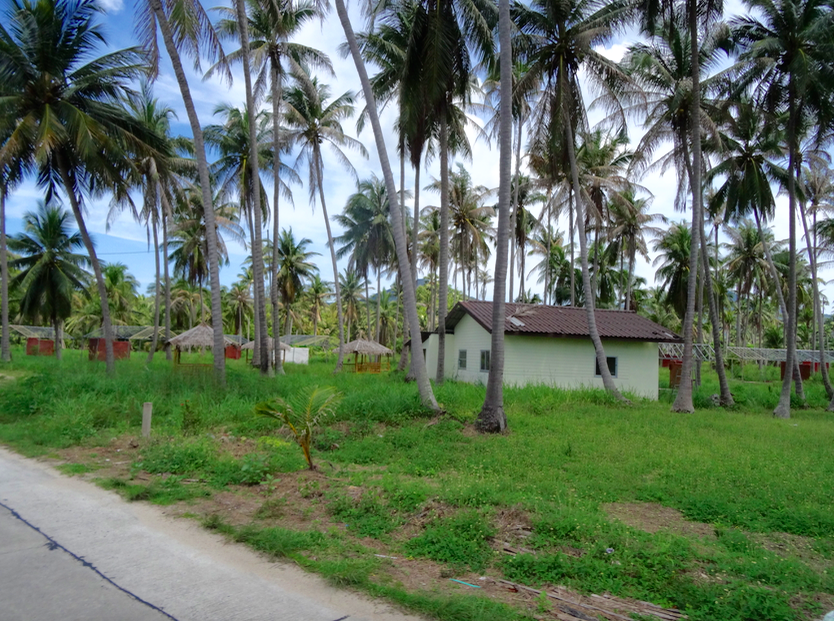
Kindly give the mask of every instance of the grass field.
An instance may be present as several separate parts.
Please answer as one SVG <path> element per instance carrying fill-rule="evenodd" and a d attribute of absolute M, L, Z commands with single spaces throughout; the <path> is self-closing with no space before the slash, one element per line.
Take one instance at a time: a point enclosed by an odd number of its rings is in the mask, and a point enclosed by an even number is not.
<path fill-rule="evenodd" d="M 15 362 L 0 369 L 0 441 L 26 454 L 54 459 L 65 473 L 88 477 L 133 499 L 159 503 L 275 557 L 286 557 L 337 582 L 390 598 L 438 620 L 557 618 L 552 602 L 478 582 L 484 575 L 534 587 L 563 585 L 579 593 L 606 593 L 681 609 L 693 620 L 815 620 L 834 607 L 834 419 L 819 381 L 807 382 L 809 408 L 795 410 L 790 421 L 771 417 L 780 387 L 777 370 L 747 366 L 731 384 L 738 406 L 730 411 L 711 406 L 716 380 L 707 372 L 692 415 L 670 414 L 671 391 L 662 390 L 661 401 L 616 405 L 598 390 L 567 392 L 538 386 L 504 392 L 510 433 L 481 437 L 470 428 L 484 395 L 483 387 L 448 382 L 435 393 L 451 416 L 435 419 L 420 407 L 415 387 L 396 374 L 377 376 L 331 375 L 332 361 L 289 367 L 284 378 L 261 378 L 241 361 L 229 362 L 227 390 L 214 388 L 209 378 L 175 373 L 162 358 L 146 367 L 143 355 L 119 363 L 116 378 L 106 378 L 102 365 L 85 361 L 83 352 L 67 351 L 63 363 L 16 353 Z M 255 403 L 314 385 L 335 387 L 344 396 L 334 419 L 319 432 L 313 447 L 319 471 L 305 472 L 302 454 L 272 421 L 252 415 Z M 154 403 L 153 439 L 139 439 L 142 402 Z M 477 591 L 450 578 L 483 587 Z M 669 376 L 661 370 L 661 388 Z"/>

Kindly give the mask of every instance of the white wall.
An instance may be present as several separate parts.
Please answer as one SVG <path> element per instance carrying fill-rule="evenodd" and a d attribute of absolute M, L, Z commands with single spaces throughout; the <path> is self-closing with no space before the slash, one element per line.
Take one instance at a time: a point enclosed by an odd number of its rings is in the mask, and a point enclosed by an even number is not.
<path fill-rule="evenodd" d="M 603 388 L 602 379 L 595 376 L 595 351 L 589 338 L 559 338 L 539 336 L 506 335 L 505 340 L 505 385 L 546 384 L 567 388 L 590 387 Z M 619 340 L 604 340 L 606 355 L 617 358 L 617 376 L 613 379 L 618 388 L 648 398 L 657 399 L 659 374 L 658 359 L 658 348 L 656 343 Z M 486 384 L 489 373 L 480 371 L 480 351 L 491 349 L 491 335 L 467 314 L 456 326 L 454 335 L 447 335 L 445 373 L 447 378 L 474 383 Z M 432 334 L 423 346 L 427 348 L 427 367 L 431 378 L 435 377 L 437 361 L 437 334 Z M 458 352 L 463 349 L 467 351 L 467 369 L 458 369 Z"/>
<path fill-rule="evenodd" d="M 303 347 L 301 348 L 292 348 L 288 351 L 285 352 L 284 362 L 299 364 L 308 364 L 309 360 L 309 349 Z"/>

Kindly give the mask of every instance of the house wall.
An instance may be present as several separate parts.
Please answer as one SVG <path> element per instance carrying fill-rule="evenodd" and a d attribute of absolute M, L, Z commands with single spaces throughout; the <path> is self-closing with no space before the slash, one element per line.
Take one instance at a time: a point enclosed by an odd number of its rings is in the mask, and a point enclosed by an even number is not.
<path fill-rule="evenodd" d="M 595 351 L 589 338 L 556 338 L 540 336 L 506 335 L 505 340 L 505 373 L 504 380 L 506 385 L 546 384 L 567 388 L 592 387 L 603 388 L 602 379 L 595 376 Z M 617 376 L 614 381 L 618 388 L 648 398 L 657 399 L 659 373 L 658 362 L 658 347 L 656 343 L 619 340 L 604 340 L 606 355 L 617 357 Z M 491 349 L 491 335 L 467 314 L 456 326 L 454 335 L 447 335 L 445 374 L 447 378 L 474 383 L 486 384 L 489 373 L 480 371 L 480 351 Z M 432 334 L 423 346 L 427 348 L 427 366 L 431 378 L 435 376 L 437 360 L 437 335 Z M 467 369 L 458 369 L 458 352 L 462 349 L 467 350 Z"/>

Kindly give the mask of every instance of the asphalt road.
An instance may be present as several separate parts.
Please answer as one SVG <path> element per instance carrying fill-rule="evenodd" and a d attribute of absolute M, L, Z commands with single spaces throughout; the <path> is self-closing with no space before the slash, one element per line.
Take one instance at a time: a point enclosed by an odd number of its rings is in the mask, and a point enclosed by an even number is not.
<path fill-rule="evenodd" d="M 293 565 L 270 562 L 243 546 L 231 544 L 189 520 L 166 518 L 158 508 L 140 503 L 126 503 L 120 497 L 81 480 L 66 477 L 41 462 L 27 460 L 0 447 L 0 621 L 230 621 L 420 621 L 417 617 L 401 614 L 386 603 L 334 588 Z"/>

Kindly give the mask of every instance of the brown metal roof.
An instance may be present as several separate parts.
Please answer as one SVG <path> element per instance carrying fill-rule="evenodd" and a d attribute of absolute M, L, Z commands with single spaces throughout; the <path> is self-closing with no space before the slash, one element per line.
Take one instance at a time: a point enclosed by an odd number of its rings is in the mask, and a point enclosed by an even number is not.
<path fill-rule="evenodd" d="M 507 303 L 505 307 L 505 333 L 521 335 L 540 335 L 556 337 L 589 337 L 587 311 L 584 307 L 573 307 Z M 595 313 L 598 332 L 602 338 L 672 343 L 682 342 L 681 337 L 671 331 L 632 311 L 596 309 Z M 447 317 L 446 322 L 447 330 L 451 332 L 464 315 L 468 314 L 491 334 L 492 312 L 492 301 L 466 301 L 456 304 Z"/>

